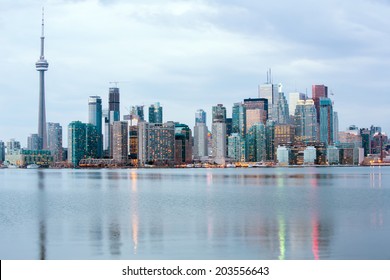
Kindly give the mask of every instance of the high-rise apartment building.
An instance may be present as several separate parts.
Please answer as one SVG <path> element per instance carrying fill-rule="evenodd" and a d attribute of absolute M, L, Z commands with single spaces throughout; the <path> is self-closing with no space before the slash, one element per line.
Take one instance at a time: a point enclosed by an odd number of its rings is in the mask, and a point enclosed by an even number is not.
<path fill-rule="evenodd" d="M 109 100 L 108 117 L 106 127 L 107 135 L 108 137 L 106 138 L 108 143 L 107 144 L 108 154 L 111 158 L 113 154 L 112 147 L 113 136 L 112 129 L 113 123 L 120 120 L 120 95 L 119 88 L 115 87 L 111 87 L 113 88 L 109 88 Z"/>
<path fill-rule="evenodd" d="M 175 123 L 175 164 L 191 163 L 192 161 L 192 134 L 191 130 L 188 125 L 185 124 Z"/>
<path fill-rule="evenodd" d="M 198 123 L 194 128 L 194 148 L 193 150 L 195 159 L 199 159 L 203 157 L 207 157 L 208 155 L 208 128 L 205 123 Z"/>
<path fill-rule="evenodd" d="M 41 144 L 42 138 L 37 134 L 30 134 L 30 136 L 28 136 L 27 143 L 27 149 L 30 150 L 40 150 L 42 146 L 42 142 Z"/>
<path fill-rule="evenodd" d="M 172 166 L 174 163 L 174 154 L 175 132 L 175 124 L 172 122 L 162 123 L 154 123 L 140 122 L 138 126 L 138 137 L 139 141 L 138 156 L 138 161 L 140 166 L 144 166 L 146 164 L 150 164 L 166 166 Z"/>
<path fill-rule="evenodd" d="M 149 123 L 163 123 L 163 108 L 161 107 L 159 102 L 156 103 L 151 105 L 150 104 L 149 111 Z"/>
<path fill-rule="evenodd" d="M 317 114 L 317 121 L 319 124 L 320 120 L 320 99 L 323 98 L 328 98 L 328 87 L 324 85 L 312 85 L 312 98 L 314 102 Z"/>
<path fill-rule="evenodd" d="M 62 161 L 63 156 L 62 137 L 62 126 L 58 123 L 53 123 L 49 122 L 48 124 L 47 122 L 48 138 L 48 150 L 50 150 L 52 155 L 55 162 L 60 161 Z"/>
<path fill-rule="evenodd" d="M 40 39 L 41 39 L 41 46 L 40 57 L 36 64 L 36 69 L 39 73 L 39 101 L 38 124 L 38 135 L 40 138 L 38 150 L 47 149 L 47 139 L 46 120 L 45 97 L 45 73 L 48 69 L 48 63 L 44 55 L 44 20 L 43 9 L 42 11 L 42 31 Z"/>
<path fill-rule="evenodd" d="M 89 113 L 89 120 L 88 122 L 96 127 L 96 131 L 98 139 L 96 140 L 98 141 L 97 146 L 97 158 L 101 158 L 103 155 L 103 144 L 102 123 L 103 116 L 102 111 L 102 100 L 100 96 L 90 96 L 88 101 Z"/>
<path fill-rule="evenodd" d="M 227 146 L 226 119 L 226 109 L 221 103 L 216 106 L 212 106 L 212 154 L 214 161 L 218 164 L 225 164 L 225 160 L 227 153 L 226 144 Z"/>
<path fill-rule="evenodd" d="M 259 123 L 255 124 L 248 130 L 246 138 L 247 160 L 247 161 L 252 162 L 257 162 L 266 161 L 266 132 L 265 125 L 262 123 Z"/>
<path fill-rule="evenodd" d="M 223 104 L 217 104 L 217 106 L 213 106 L 212 109 L 212 123 L 226 123 L 226 107 L 223 106 Z"/>
<path fill-rule="evenodd" d="M 21 145 L 19 141 L 14 140 L 13 138 L 8 141 L 6 146 L 7 150 L 7 155 L 10 155 L 19 153 L 21 149 Z"/>
<path fill-rule="evenodd" d="M 79 121 L 74 121 L 69 124 L 68 129 L 68 161 L 75 167 L 79 165 L 80 160 L 86 157 L 86 124 Z"/>
<path fill-rule="evenodd" d="M 246 134 L 246 108 L 243 103 L 234 103 L 232 110 L 232 132 L 235 133 L 239 133 L 242 139 L 243 138 L 244 138 Z"/>
<path fill-rule="evenodd" d="M 123 165 L 127 164 L 128 160 L 128 142 L 129 138 L 128 127 L 128 123 L 125 121 L 116 121 L 113 125 L 113 159 L 118 163 Z"/>
<path fill-rule="evenodd" d="M 91 158 L 95 159 L 98 158 L 99 142 L 100 138 L 101 139 L 96 127 L 96 126 L 90 123 L 86 123 L 88 124 L 85 124 L 86 130 L 86 136 L 85 157 L 87 158 Z"/>
<path fill-rule="evenodd" d="M 247 130 L 248 132 L 252 125 L 259 123 L 261 123 L 265 124 L 268 118 L 268 100 L 265 98 L 256 98 L 254 99 L 250 98 L 248 99 L 244 99 L 244 105 L 246 109 L 246 132 Z"/>
<path fill-rule="evenodd" d="M 228 153 L 228 157 L 234 161 L 238 162 L 240 161 L 245 161 L 245 155 L 243 158 L 242 151 L 243 153 L 242 147 L 242 143 L 243 141 L 241 135 L 238 133 L 233 133 L 229 136 L 228 137 L 228 149 L 227 147 Z M 245 150 L 244 148 L 244 152 L 245 154 Z"/>
<path fill-rule="evenodd" d="M 206 124 L 206 112 L 202 109 L 198 109 L 195 114 L 195 125 L 196 125 L 201 123 Z"/>
<path fill-rule="evenodd" d="M 334 122 L 333 110 L 332 101 L 328 98 L 320 98 L 320 141 L 324 143 L 326 145 L 332 145 L 334 141 L 333 140 L 333 120 Z"/>
<path fill-rule="evenodd" d="M 299 100 L 296 106 L 294 119 L 296 131 L 295 132 L 295 140 L 299 142 L 303 142 L 305 143 L 312 142 L 316 141 L 318 124 L 317 123 L 317 116 L 314 101 L 310 99 L 308 100 Z"/>

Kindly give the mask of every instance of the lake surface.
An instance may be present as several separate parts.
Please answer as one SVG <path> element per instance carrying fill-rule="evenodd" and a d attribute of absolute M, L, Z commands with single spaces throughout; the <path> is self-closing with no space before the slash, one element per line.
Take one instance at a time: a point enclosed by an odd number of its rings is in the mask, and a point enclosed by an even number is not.
<path fill-rule="evenodd" d="M 52 170 L 4 169 L 0 171 L 0 259 L 390 259 L 390 167 L 308 167 L 302 168 L 201 169 L 180 169 Z"/>

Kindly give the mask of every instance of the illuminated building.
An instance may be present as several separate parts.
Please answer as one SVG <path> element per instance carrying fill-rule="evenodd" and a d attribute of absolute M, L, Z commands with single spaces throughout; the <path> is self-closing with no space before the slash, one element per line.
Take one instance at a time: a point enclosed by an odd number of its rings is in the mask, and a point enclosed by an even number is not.
<path fill-rule="evenodd" d="M 89 114 L 89 120 L 88 122 L 96 127 L 96 131 L 98 139 L 97 147 L 97 158 L 101 158 L 103 154 L 103 145 L 102 124 L 102 100 L 100 96 L 90 96 L 88 100 Z"/>
<path fill-rule="evenodd" d="M 324 143 L 326 144 L 324 145 L 332 145 L 334 141 L 333 140 L 333 110 L 332 101 L 328 98 L 320 98 L 320 123 L 319 121 L 320 129 L 320 141 Z"/>
<path fill-rule="evenodd" d="M 105 120 L 106 131 L 105 132 L 107 136 L 106 140 L 107 142 L 107 150 L 109 157 L 113 156 L 112 144 L 113 140 L 113 136 L 112 127 L 114 122 L 120 120 L 120 95 L 119 88 L 115 87 L 111 87 L 113 88 L 109 88 L 109 102 L 108 115 L 106 119 Z"/>
<path fill-rule="evenodd" d="M 192 162 L 192 133 L 188 125 L 176 123 L 175 126 L 175 164 L 190 163 Z"/>
<path fill-rule="evenodd" d="M 264 98 L 256 98 L 254 99 L 250 98 L 248 99 L 244 99 L 244 104 L 246 111 L 246 126 L 245 130 L 249 132 L 250 127 L 255 124 L 260 123 L 266 124 L 266 122 L 268 118 L 268 100 Z"/>
<path fill-rule="evenodd" d="M 53 157 L 54 161 L 62 161 L 63 157 L 63 149 L 62 144 L 63 146 L 62 139 L 62 126 L 58 123 L 53 123 L 49 122 L 48 124 L 47 122 L 48 140 L 47 146 L 48 150 L 50 150 Z"/>
<path fill-rule="evenodd" d="M 150 105 L 149 110 L 149 123 L 163 123 L 163 111 L 162 107 L 161 107 L 159 102 L 157 102 L 157 103 Z"/>
<path fill-rule="evenodd" d="M 146 164 L 162 165 L 167 166 L 172 166 L 174 163 L 174 154 L 175 132 L 175 124 L 172 122 L 162 123 L 154 123 L 140 122 L 138 126 L 138 157 L 139 165 L 143 166 Z"/>
<path fill-rule="evenodd" d="M 125 121 L 117 121 L 113 123 L 113 158 L 115 161 L 117 163 L 125 165 L 128 161 L 128 123 Z"/>
<path fill-rule="evenodd" d="M 133 125 L 134 126 L 129 126 L 129 154 L 130 160 L 132 165 L 137 166 L 138 164 L 138 124 L 137 126 Z"/>
<path fill-rule="evenodd" d="M 277 147 L 281 145 L 290 145 L 294 142 L 295 132 L 295 128 L 293 125 L 287 124 L 276 124 L 275 126 L 274 143 L 275 147 Z"/>
<path fill-rule="evenodd" d="M 252 126 L 247 133 L 246 138 L 246 145 L 247 155 L 246 157 L 247 161 L 252 162 L 258 162 L 265 161 L 266 159 L 266 134 L 265 125 L 261 123 L 259 123 L 252 125 Z"/>
<path fill-rule="evenodd" d="M 298 142 L 304 142 L 304 143 L 316 141 L 317 135 L 317 119 L 315 106 L 313 100 L 299 100 L 296 105 L 294 120 L 296 130 L 295 133 L 295 140 Z"/>

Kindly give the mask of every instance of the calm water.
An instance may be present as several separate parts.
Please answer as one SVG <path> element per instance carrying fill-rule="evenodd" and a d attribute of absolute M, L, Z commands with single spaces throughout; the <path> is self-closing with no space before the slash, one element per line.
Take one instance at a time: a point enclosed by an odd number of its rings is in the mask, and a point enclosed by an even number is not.
<path fill-rule="evenodd" d="M 108 170 L 0 170 L 0 259 L 390 259 L 390 167 L 366 167 L 314 168 L 219 169 L 170 169 Z"/>

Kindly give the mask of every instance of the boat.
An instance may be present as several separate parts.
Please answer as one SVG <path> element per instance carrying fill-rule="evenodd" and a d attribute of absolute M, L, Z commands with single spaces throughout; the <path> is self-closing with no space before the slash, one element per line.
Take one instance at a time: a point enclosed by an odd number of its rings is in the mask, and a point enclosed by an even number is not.
<path fill-rule="evenodd" d="M 40 166 L 36 164 L 29 164 L 29 166 L 28 164 L 26 168 L 29 169 L 38 169 Z"/>

